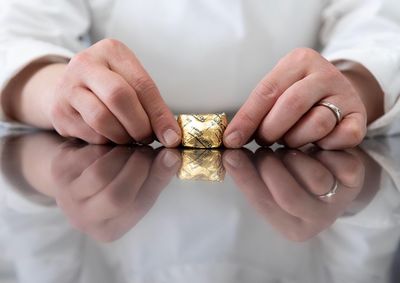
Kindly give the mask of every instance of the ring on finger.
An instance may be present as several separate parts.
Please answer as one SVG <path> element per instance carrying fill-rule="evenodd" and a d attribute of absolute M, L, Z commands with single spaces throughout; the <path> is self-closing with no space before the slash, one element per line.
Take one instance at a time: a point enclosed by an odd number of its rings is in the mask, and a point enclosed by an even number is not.
<path fill-rule="evenodd" d="M 312 194 L 315 196 L 321 199 L 329 198 L 335 196 L 338 190 L 339 184 L 339 183 L 337 179 L 335 178 L 332 186 L 328 192 L 320 195 Z"/>
<path fill-rule="evenodd" d="M 338 125 L 341 121 L 343 118 L 342 116 L 342 112 L 339 107 L 338 107 L 334 104 L 330 102 L 326 101 L 321 101 L 316 105 L 319 106 L 323 106 L 331 110 L 334 115 L 335 115 L 336 121 L 336 125 Z"/>

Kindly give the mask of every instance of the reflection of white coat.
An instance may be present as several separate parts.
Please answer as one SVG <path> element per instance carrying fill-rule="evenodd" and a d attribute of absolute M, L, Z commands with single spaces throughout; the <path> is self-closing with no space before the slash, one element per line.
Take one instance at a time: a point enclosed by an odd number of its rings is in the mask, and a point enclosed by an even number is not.
<path fill-rule="evenodd" d="M 86 47 L 88 41 L 94 42 L 106 37 L 116 38 L 126 43 L 138 56 L 157 83 L 168 105 L 176 112 L 199 112 L 230 111 L 238 109 L 258 81 L 276 64 L 277 60 L 296 47 L 309 47 L 318 48 L 321 44 L 323 53 L 329 60 L 346 59 L 360 62 L 375 75 L 385 92 L 385 110 L 388 114 L 369 128 L 379 129 L 391 123 L 396 117 L 400 117 L 400 105 L 395 106 L 400 90 L 400 2 L 396 0 L 286 0 L 282 1 L 266 0 L 216 0 L 189 1 L 185 0 L 157 1 L 151 0 L 59 0 L 55 1 L 37 0 L 2 0 L 0 6 L 0 90 L 11 77 L 32 60 L 51 55 L 68 58 Z"/>
<path fill-rule="evenodd" d="M 34 205 L 1 182 L 3 197 L 0 209 L 0 247 L 4 249 L 6 258 L 14 264 L 15 271 L 21 282 L 209 282 L 278 282 L 303 282 L 312 283 L 355 282 L 366 283 L 387 282 L 388 270 L 400 236 L 400 193 L 396 185 L 396 173 L 400 167 L 400 150 L 382 142 L 377 143 L 372 142 L 365 148 L 385 169 L 382 175 L 381 189 L 369 205 L 356 215 L 340 218 L 332 227 L 306 243 L 294 243 L 284 239 L 251 207 L 241 192 L 237 190 L 229 177 L 221 184 L 184 183 L 175 179 L 161 194 L 154 206 L 136 226 L 118 241 L 105 245 L 95 243 L 71 228 L 58 209 Z"/>

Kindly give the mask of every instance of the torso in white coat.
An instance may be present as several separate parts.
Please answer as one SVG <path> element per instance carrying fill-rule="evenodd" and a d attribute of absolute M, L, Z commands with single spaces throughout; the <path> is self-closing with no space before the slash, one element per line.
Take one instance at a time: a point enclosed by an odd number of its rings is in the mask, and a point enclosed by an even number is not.
<path fill-rule="evenodd" d="M 150 0 L 145 2 L 141 0 L 99 1 L 90 1 L 92 16 L 91 40 L 95 41 L 109 37 L 121 40 L 133 50 L 156 82 L 167 104 L 176 112 L 205 112 L 230 111 L 238 109 L 259 81 L 277 62 L 283 56 L 296 47 L 316 47 L 321 23 L 321 12 L 327 1 L 314 0 L 298 1 L 221 0 L 217 1 L 208 0 L 196 1 L 183 0 L 161 1 Z"/>

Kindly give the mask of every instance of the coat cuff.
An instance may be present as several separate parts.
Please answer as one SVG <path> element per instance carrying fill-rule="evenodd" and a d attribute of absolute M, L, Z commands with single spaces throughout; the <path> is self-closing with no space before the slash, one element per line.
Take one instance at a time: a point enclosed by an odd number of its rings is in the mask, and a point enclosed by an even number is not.
<path fill-rule="evenodd" d="M 374 136 L 392 134 L 400 132 L 400 125 L 394 122 L 400 118 L 400 104 L 398 98 L 400 94 L 400 53 L 390 52 L 386 49 L 374 48 L 372 49 L 344 49 L 344 50 L 322 53 L 325 58 L 332 62 L 341 60 L 352 61 L 363 65 L 375 78 L 381 87 L 384 93 L 384 113 L 386 113 L 368 126 L 368 136 Z"/>
<path fill-rule="evenodd" d="M 2 48 L 0 46 L 0 64 L 2 67 L 0 70 L 0 100 L 4 89 L 10 81 L 13 78 L 31 63 L 44 60 L 50 63 L 59 63 L 68 61 L 75 54 L 67 49 L 54 45 L 43 42 L 30 39 L 20 40 L 13 42 L 5 42 Z M 0 107 L 0 121 L 8 121 L 9 119 L 5 116 L 3 107 Z"/>

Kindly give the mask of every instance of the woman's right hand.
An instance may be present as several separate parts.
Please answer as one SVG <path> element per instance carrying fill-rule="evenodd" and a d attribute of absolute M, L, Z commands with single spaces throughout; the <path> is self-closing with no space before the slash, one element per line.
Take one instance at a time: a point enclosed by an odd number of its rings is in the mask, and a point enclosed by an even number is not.
<path fill-rule="evenodd" d="M 128 47 L 118 41 L 106 38 L 74 56 L 68 64 L 43 64 L 39 67 L 26 68 L 25 73 L 16 77 L 10 85 L 8 99 L 13 116 L 19 121 L 43 128 L 53 128 L 62 136 L 79 138 L 90 143 L 101 144 L 111 141 L 118 144 L 123 144 L 131 142 L 148 143 L 152 142 L 155 134 L 158 139 L 165 147 L 176 147 L 181 141 L 181 131 L 172 113 L 164 102 L 156 85 L 134 54 Z"/>
<path fill-rule="evenodd" d="M 90 143 L 101 144 L 110 141 L 119 144 L 127 143 L 132 141 L 144 143 L 153 141 L 153 131 L 161 143 L 168 147 L 177 146 L 180 142 L 180 129 L 172 113 L 163 100 L 157 87 L 134 54 L 125 45 L 118 41 L 106 38 L 73 57 L 66 67 L 63 75 L 56 88 L 56 92 L 49 111 L 49 116 L 54 127 L 62 136 L 77 137 Z"/>

